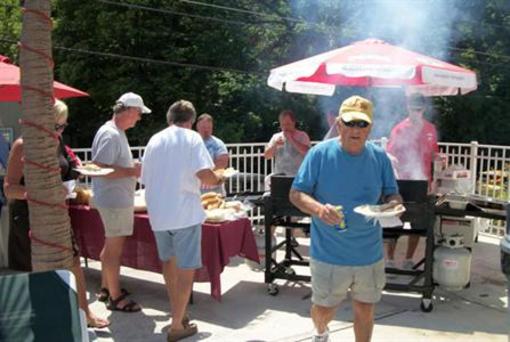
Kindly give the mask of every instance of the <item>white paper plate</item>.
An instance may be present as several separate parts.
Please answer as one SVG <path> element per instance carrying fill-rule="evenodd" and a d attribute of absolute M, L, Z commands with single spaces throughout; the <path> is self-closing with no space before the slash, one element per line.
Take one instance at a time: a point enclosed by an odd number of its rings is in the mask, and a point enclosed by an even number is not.
<path fill-rule="evenodd" d="M 112 168 L 102 168 L 99 170 L 90 170 L 83 168 L 76 168 L 73 170 L 75 170 L 81 174 L 87 176 L 104 176 L 109 174 L 113 172 L 115 170 Z"/>
<path fill-rule="evenodd" d="M 389 211 L 381 211 L 381 205 L 362 205 L 354 208 L 354 212 L 370 218 L 378 218 L 391 217 L 396 216 L 402 213 L 406 210 L 404 206 L 400 206 Z"/>

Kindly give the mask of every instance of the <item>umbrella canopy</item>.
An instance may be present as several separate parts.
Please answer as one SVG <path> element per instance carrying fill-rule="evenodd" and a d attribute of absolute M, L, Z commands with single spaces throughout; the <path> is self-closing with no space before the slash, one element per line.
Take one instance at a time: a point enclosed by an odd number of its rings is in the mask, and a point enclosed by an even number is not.
<path fill-rule="evenodd" d="M 406 87 L 409 92 L 419 92 L 426 96 L 440 96 L 464 94 L 477 89 L 477 80 L 476 75 L 473 71 L 401 48 L 376 39 L 369 39 L 276 68 L 272 69 L 267 82 L 269 86 L 281 90 L 299 93 L 325 95 L 332 96 L 336 86 L 367 87 Z"/>
<path fill-rule="evenodd" d="M 10 63 L 10 61 L 7 57 L 0 55 L 0 102 L 17 102 L 21 101 L 20 71 L 20 68 Z M 74 97 L 88 96 L 87 93 L 55 81 L 54 84 L 54 96 L 60 99 Z"/>

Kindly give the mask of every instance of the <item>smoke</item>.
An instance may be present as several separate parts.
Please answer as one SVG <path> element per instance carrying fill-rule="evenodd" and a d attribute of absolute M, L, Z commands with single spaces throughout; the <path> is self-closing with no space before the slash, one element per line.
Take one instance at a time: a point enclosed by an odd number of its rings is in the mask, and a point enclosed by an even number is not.
<path fill-rule="evenodd" d="M 296 45 L 302 49 L 302 58 L 307 57 L 352 43 L 356 41 L 372 38 L 381 39 L 391 44 L 446 61 L 450 61 L 450 48 L 454 47 L 459 35 L 454 29 L 460 20 L 474 19 L 473 14 L 475 6 L 469 5 L 470 1 L 460 0 L 354 0 L 347 1 L 328 0 L 291 0 L 292 17 L 303 18 L 308 24 L 307 30 L 315 32 L 307 32 L 307 37 L 311 34 L 315 35 L 314 39 L 307 39 L 308 45 L 296 40 Z M 374 102 L 375 112 L 375 120 L 371 138 L 376 139 L 390 134 L 392 127 L 406 116 L 405 95 L 403 89 L 348 89 L 340 87 L 332 98 L 319 97 L 318 104 L 324 115 L 324 126 L 326 131 L 329 127 L 326 123 L 326 113 L 333 110 L 337 112 L 342 101 L 350 95 L 355 94 L 368 97 Z M 302 36 L 297 35 L 297 40 Z"/>

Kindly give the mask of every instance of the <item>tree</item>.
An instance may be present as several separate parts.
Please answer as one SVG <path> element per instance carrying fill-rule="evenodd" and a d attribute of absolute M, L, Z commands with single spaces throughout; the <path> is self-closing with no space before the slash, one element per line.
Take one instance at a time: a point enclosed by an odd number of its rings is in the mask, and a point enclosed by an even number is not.
<path fill-rule="evenodd" d="M 73 145 L 89 147 L 94 130 L 110 115 L 110 107 L 120 94 L 128 90 L 138 91 L 145 98 L 156 114 L 146 118 L 130 135 L 133 144 L 145 144 L 149 136 L 165 125 L 164 115 L 170 102 L 182 98 L 193 100 L 199 112 L 210 112 L 216 119 L 217 134 L 227 142 L 246 141 L 265 141 L 275 130 L 274 123 L 279 110 L 289 107 L 294 110 L 313 139 L 321 139 L 324 128 L 324 113 L 331 107 L 337 109 L 341 101 L 352 90 L 341 88 L 333 99 L 281 93 L 267 87 L 266 79 L 271 68 L 359 40 L 374 37 L 475 70 L 481 79 L 479 90 L 470 95 L 435 99 L 437 115 L 433 118 L 439 127 L 443 141 L 464 141 L 477 140 L 484 143 L 510 143 L 507 132 L 510 127 L 509 83 L 510 3 L 504 0 L 400 1 L 284 1 L 214 0 L 207 2 L 182 2 L 163 0 L 127 0 L 116 2 L 91 1 L 83 2 L 56 0 L 55 12 L 58 24 L 55 33 L 56 45 L 78 50 L 59 50 L 56 54 L 59 79 L 89 91 L 93 100 L 74 100 L 73 112 L 75 117 L 68 132 L 74 132 Z M 398 15 L 400 5 L 411 9 L 407 15 Z M 77 49 L 110 53 L 116 56 L 86 53 Z"/>
<path fill-rule="evenodd" d="M 69 216 L 65 207 L 65 194 L 62 190 L 62 182 L 60 176 L 60 167 L 57 160 L 57 151 L 58 141 L 50 132 L 54 132 L 55 118 L 53 111 L 53 72 L 51 62 L 51 33 L 50 0 L 26 0 L 21 39 L 22 48 L 20 54 L 22 94 L 22 119 L 25 123 L 22 128 L 25 161 L 24 168 L 24 177 L 27 190 L 30 218 L 29 218 L 32 237 L 32 265 L 34 271 L 51 270 L 61 268 L 71 268 L 73 261 L 71 245 L 71 233 Z"/>
<path fill-rule="evenodd" d="M 291 60 L 287 50 L 293 41 L 293 25 L 279 17 L 290 13 L 286 1 L 235 1 L 215 3 L 268 14 L 262 17 L 181 2 L 156 0 L 123 1 L 126 6 L 107 4 L 100 1 L 82 2 L 56 1 L 55 14 L 58 19 L 55 34 L 56 44 L 75 49 L 102 51 L 123 55 L 140 57 L 139 61 L 65 51 L 56 51 L 59 78 L 88 91 L 93 101 L 73 101 L 73 118 L 68 132 L 74 132 L 75 144 L 79 146 L 91 146 L 92 132 L 111 116 L 111 105 L 118 96 L 128 90 L 140 92 L 155 114 L 143 117 L 143 122 L 130 133 L 131 143 L 144 145 L 152 134 L 166 126 L 164 115 L 170 103 L 181 98 L 191 100 L 199 112 L 208 112 L 215 117 L 216 134 L 228 142 L 247 141 L 267 141 L 276 128 L 273 125 L 280 110 L 289 107 L 294 110 L 312 134 L 320 130 L 313 98 L 297 94 L 284 94 L 267 87 L 265 82 L 270 68 Z M 148 8 L 129 7 L 130 3 Z"/>

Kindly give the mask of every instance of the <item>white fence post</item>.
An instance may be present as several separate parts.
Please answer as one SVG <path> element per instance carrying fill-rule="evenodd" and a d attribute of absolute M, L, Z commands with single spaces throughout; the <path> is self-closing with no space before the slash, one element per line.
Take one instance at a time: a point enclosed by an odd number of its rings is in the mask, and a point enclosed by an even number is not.
<path fill-rule="evenodd" d="M 478 168 L 477 164 L 478 148 L 478 142 L 476 141 L 471 141 L 470 143 L 471 147 L 470 152 L 470 167 L 471 171 L 472 189 L 472 194 L 476 193 L 477 172 L 477 168 Z"/>

